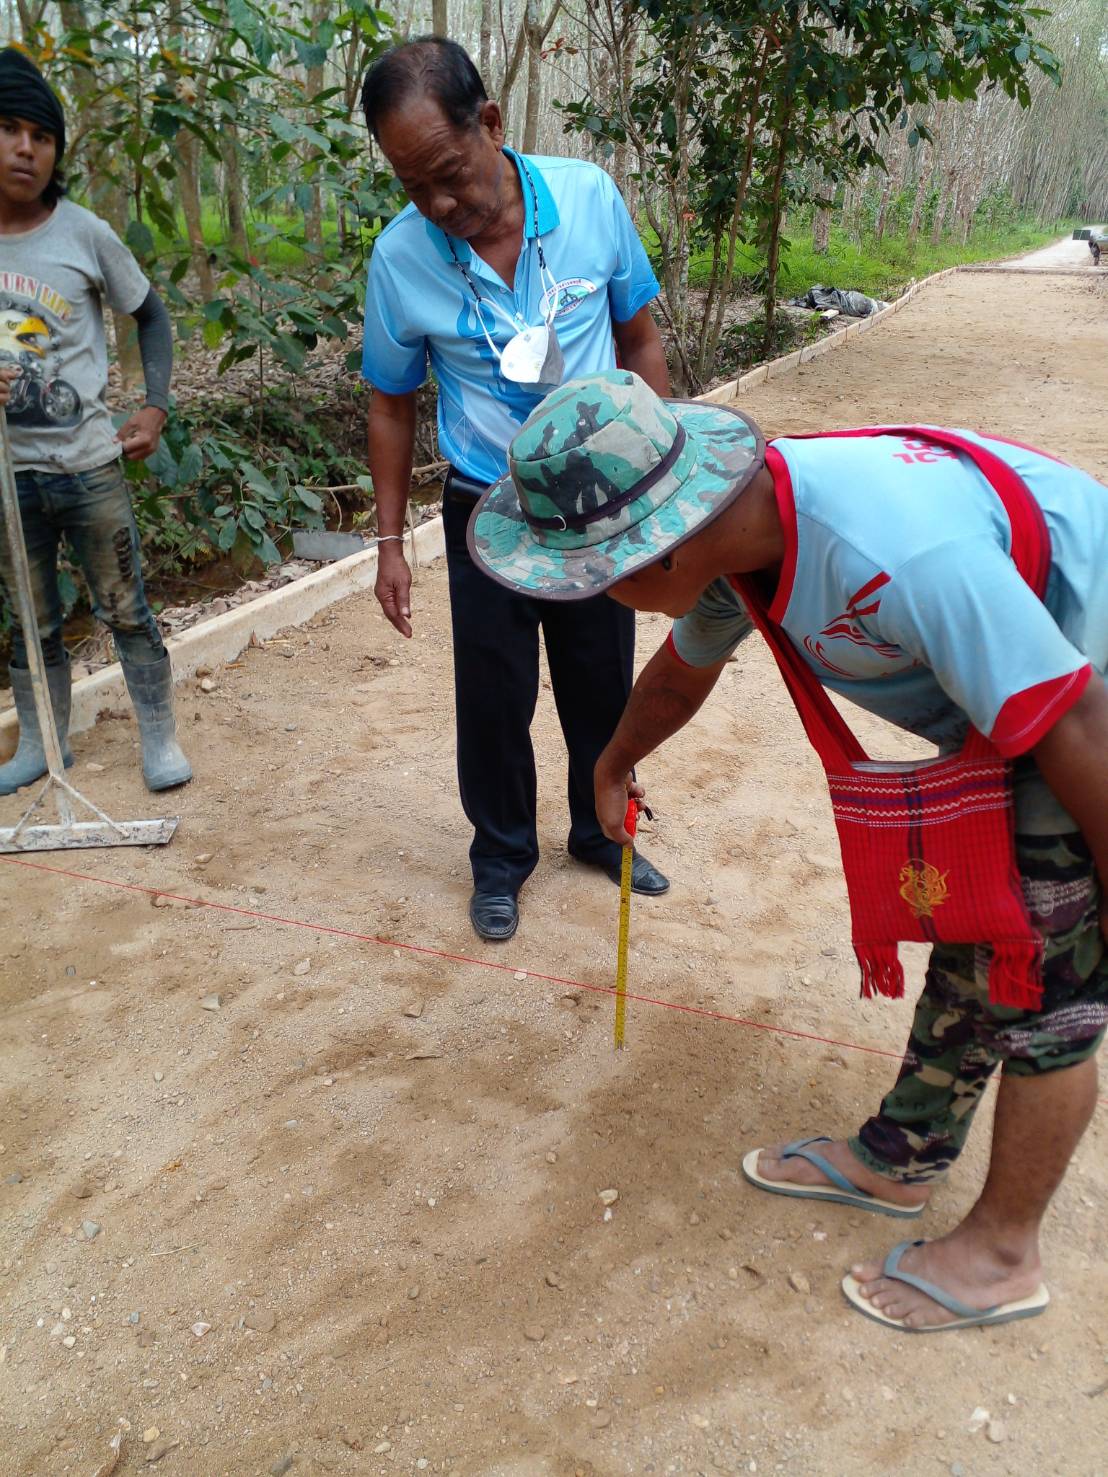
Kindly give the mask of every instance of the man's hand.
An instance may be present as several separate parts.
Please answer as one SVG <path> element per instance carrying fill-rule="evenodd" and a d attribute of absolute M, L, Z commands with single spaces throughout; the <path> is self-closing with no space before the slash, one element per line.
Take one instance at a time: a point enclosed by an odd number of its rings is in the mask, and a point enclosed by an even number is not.
<path fill-rule="evenodd" d="M 682 663 L 666 642 L 658 649 L 638 677 L 618 726 L 594 768 L 594 805 L 599 822 L 607 838 L 625 846 L 631 841 L 624 827 L 628 794 L 640 802 L 646 791 L 630 776 L 633 767 L 686 724 L 702 704 L 723 670 L 725 660 L 700 669 Z"/>
<path fill-rule="evenodd" d="M 378 545 L 378 571 L 375 586 L 375 594 L 386 617 L 399 633 L 408 639 L 412 636 L 410 591 L 411 585 L 411 571 L 402 552 L 402 545 L 391 540 Z"/>
<path fill-rule="evenodd" d="M 624 825 L 629 795 L 639 802 L 638 809 L 643 808 L 641 803 L 645 795 L 645 788 L 630 775 L 608 775 L 598 763 L 594 776 L 594 794 L 596 815 L 606 837 L 623 847 L 632 843 L 633 838 L 627 833 Z"/>
<path fill-rule="evenodd" d="M 393 396 L 375 388 L 371 399 L 368 418 L 368 464 L 373 483 L 379 533 L 399 535 L 403 531 L 410 484 L 417 408 L 415 391 Z M 403 554 L 403 541 L 391 537 L 378 545 L 378 571 L 375 587 L 375 594 L 387 619 L 402 636 L 411 638 L 411 573 Z"/>
<path fill-rule="evenodd" d="M 10 366 L 0 369 L 0 407 L 5 407 L 9 401 L 12 387 L 19 376 L 20 371 L 15 367 Z"/>
<path fill-rule="evenodd" d="M 166 419 L 166 412 L 153 406 L 145 406 L 129 418 L 117 433 L 116 440 L 121 443 L 124 456 L 130 461 L 138 461 L 146 459 L 156 451 Z"/>

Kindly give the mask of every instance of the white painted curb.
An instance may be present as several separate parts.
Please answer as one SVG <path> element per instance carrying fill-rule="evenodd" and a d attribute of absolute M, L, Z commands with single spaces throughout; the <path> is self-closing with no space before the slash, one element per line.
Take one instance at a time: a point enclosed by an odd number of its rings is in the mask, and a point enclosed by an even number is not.
<path fill-rule="evenodd" d="M 1086 265 L 1066 265 L 1026 266 L 1002 263 L 961 264 L 958 270 L 971 273 L 1043 275 L 1056 275 L 1080 277 L 1103 281 L 1104 277 L 1098 275 L 1098 269 L 1090 262 Z"/>
<path fill-rule="evenodd" d="M 177 682 L 194 674 L 199 665 L 215 665 L 235 660 L 248 645 L 253 634 L 261 641 L 284 629 L 306 623 L 311 617 L 337 601 L 373 586 L 377 570 L 376 546 L 336 562 L 193 627 L 165 642 L 173 661 L 174 678 Z M 118 662 L 74 683 L 70 731 L 77 734 L 92 727 L 102 710 L 128 702 L 125 684 Z M 445 547 L 441 516 L 418 526 L 413 539 L 421 568 L 443 554 Z M 0 714 L 0 739 L 14 740 L 18 728 L 14 709 Z"/>

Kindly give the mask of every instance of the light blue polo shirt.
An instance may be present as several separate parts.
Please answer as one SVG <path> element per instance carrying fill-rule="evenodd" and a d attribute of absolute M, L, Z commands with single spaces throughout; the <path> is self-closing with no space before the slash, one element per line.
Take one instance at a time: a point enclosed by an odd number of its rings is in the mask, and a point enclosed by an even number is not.
<path fill-rule="evenodd" d="M 660 289 L 624 202 L 609 175 L 593 164 L 568 158 L 520 156 L 504 149 L 519 172 L 526 211 L 524 241 L 511 288 L 462 239 L 450 238 L 409 204 L 381 233 L 370 256 L 362 374 L 372 385 L 391 395 L 414 391 L 425 382 L 429 362 L 439 386 L 438 431 L 440 452 L 463 474 L 485 484 L 507 472 L 506 450 L 517 429 L 544 396 L 504 378 L 478 321 L 479 305 L 451 253 L 451 245 L 485 300 L 484 322 L 494 343 L 501 350 L 520 328 L 544 322 L 545 292 L 535 241 L 536 201 L 538 232 L 558 293 L 555 327 L 565 360 L 565 379 L 615 367 L 612 321 L 628 322 Z"/>

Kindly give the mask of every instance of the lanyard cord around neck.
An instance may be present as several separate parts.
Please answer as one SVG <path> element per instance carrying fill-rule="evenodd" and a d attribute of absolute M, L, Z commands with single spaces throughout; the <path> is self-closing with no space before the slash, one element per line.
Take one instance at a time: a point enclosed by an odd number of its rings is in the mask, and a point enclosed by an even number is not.
<path fill-rule="evenodd" d="M 553 277 L 548 268 L 539 231 L 539 212 L 537 190 L 534 181 L 522 155 L 516 155 L 522 170 L 530 187 L 532 200 L 533 238 L 535 244 L 540 272 L 540 280 L 545 288 L 549 279 L 553 285 Z M 471 291 L 478 305 L 478 318 L 488 339 L 488 332 L 485 328 L 483 311 L 485 300 L 467 269 L 465 263 L 458 257 L 451 237 L 444 232 L 454 264 L 458 268 Z"/>

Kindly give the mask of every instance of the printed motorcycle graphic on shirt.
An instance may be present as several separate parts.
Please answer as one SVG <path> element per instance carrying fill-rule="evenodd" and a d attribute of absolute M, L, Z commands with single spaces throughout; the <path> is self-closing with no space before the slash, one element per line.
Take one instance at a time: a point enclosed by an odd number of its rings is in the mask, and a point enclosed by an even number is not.
<path fill-rule="evenodd" d="M 61 332 L 51 323 L 63 324 L 73 311 L 69 303 L 45 283 L 22 274 L 0 273 L 0 367 L 15 367 L 21 372 L 13 384 L 6 414 L 11 424 L 26 427 L 65 427 L 79 423 L 83 404 L 76 389 L 62 377 Z"/>

